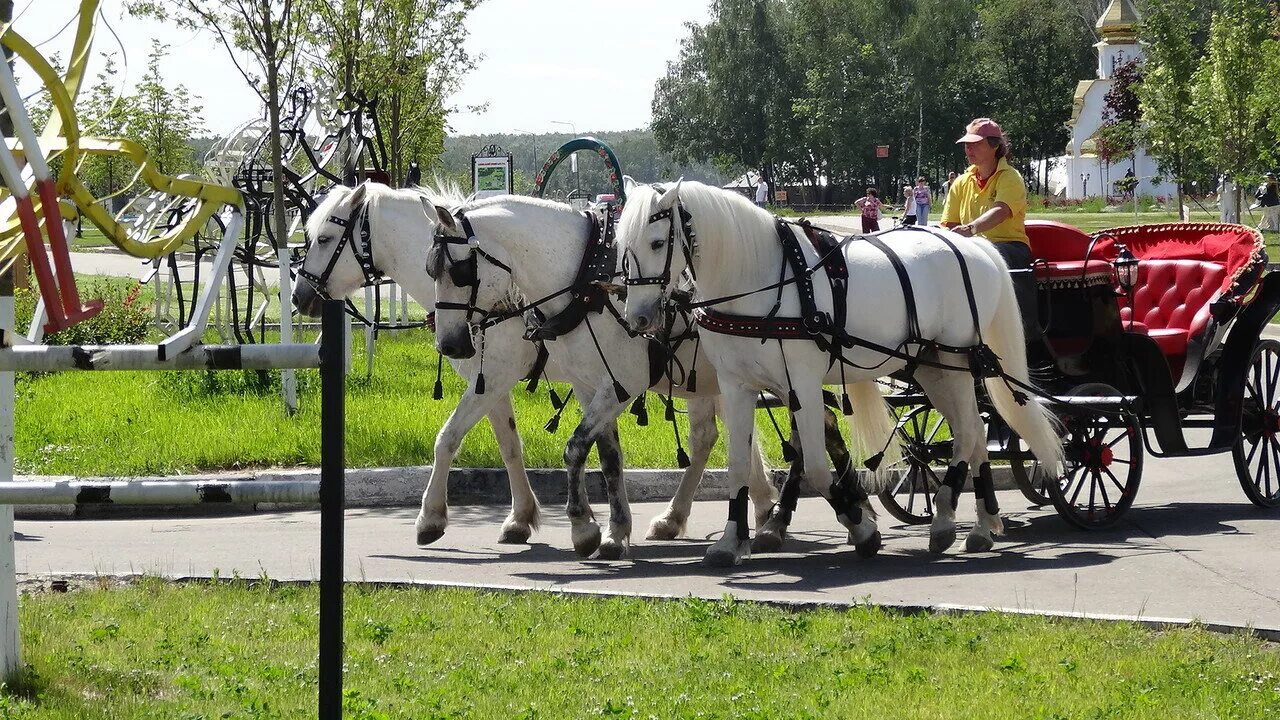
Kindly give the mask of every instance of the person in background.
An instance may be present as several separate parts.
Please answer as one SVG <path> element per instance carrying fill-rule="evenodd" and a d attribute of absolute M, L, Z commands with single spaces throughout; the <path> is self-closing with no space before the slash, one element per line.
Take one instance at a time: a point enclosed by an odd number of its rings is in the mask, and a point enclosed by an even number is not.
<path fill-rule="evenodd" d="M 878 191 L 874 188 L 868 187 L 864 196 L 855 201 L 855 205 L 861 210 L 861 214 L 863 233 L 866 234 L 879 231 L 880 208 L 882 203 L 878 196 Z"/>
<path fill-rule="evenodd" d="M 1239 214 L 1237 205 L 1238 189 L 1234 182 L 1230 173 L 1226 173 L 1222 175 L 1218 191 L 1220 211 L 1220 221 L 1224 223 L 1239 224 Z"/>
<path fill-rule="evenodd" d="M 940 201 L 944 203 L 949 192 L 953 184 L 957 177 L 956 173 L 953 171 L 948 173 L 947 179 L 943 184 L 940 191 L 939 196 Z"/>
<path fill-rule="evenodd" d="M 904 227 L 916 224 L 916 214 L 914 198 L 914 192 L 911 186 L 903 186 L 904 213 L 902 223 Z"/>
<path fill-rule="evenodd" d="M 917 178 L 915 187 L 913 189 L 913 195 L 915 210 L 916 224 L 922 226 L 928 225 L 928 216 L 931 208 L 932 194 L 925 177 L 921 176 Z"/>
<path fill-rule="evenodd" d="M 760 175 L 755 192 L 755 204 L 763 209 L 767 205 L 770 187 L 763 175 Z"/>
<path fill-rule="evenodd" d="M 1266 172 L 1265 181 L 1258 189 L 1255 194 L 1255 207 L 1260 207 L 1263 215 L 1262 219 L 1258 226 L 1258 230 L 1263 231 L 1280 232 L 1280 185 L 1274 172 Z"/>
<path fill-rule="evenodd" d="M 990 118 L 978 118 L 971 122 L 956 142 L 963 145 L 966 157 L 971 165 L 951 186 L 942 212 L 941 225 L 965 237 L 982 237 L 993 244 L 1012 272 L 1016 297 L 1022 311 L 1024 328 L 1029 350 L 1039 351 L 1044 344 L 1032 341 L 1040 338 L 1037 289 L 1033 274 L 1030 270 L 1031 250 L 1025 227 L 1027 196 L 1024 178 L 1008 163 L 1009 145 L 1000 126 Z"/>

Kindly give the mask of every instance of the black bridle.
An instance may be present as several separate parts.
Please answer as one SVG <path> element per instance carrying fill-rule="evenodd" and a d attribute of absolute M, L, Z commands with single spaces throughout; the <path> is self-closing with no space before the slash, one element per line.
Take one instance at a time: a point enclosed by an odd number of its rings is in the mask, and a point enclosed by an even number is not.
<path fill-rule="evenodd" d="M 666 242 L 666 255 L 662 273 L 655 276 L 631 275 L 631 267 L 634 263 L 638 268 L 639 261 L 632 249 L 628 247 L 623 255 L 622 262 L 623 284 L 629 286 L 658 285 L 661 293 L 667 294 L 671 283 L 671 268 L 675 247 L 678 241 L 686 262 L 685 271 L 691 281 L 696 280 L 693 259 L 697 247 L 696 235 L 691 226 L 692 216 L 678 200 L 675 206 L 655 213 L 649 216 L 647 224 L 668 220 L 669 224 Z M 679 237 L 677 237 L 677 224 L 679 228 Z"/>
<path fill-rule="evenodd" d="M 375 264 L 371 240 L 368 209 L 368 201 L 363 201 L 352 210 L 348 219 L 333 214 L 328 218 L 328 222 L 341 226 L 344 230 L 325 267 L 321 273 L 317 274 L 305 270 L 305 261 L 298 267 L 297 275 L 309 281 L 318 295 L 325 300 L 333 299 L 328 292 L 327 283 L 346 246 L 350 244 L 353 255 L 360 267 L 365 279 L 364 285 L 376 285 L 384 279 L 385 275 Z M 355 242 L 355 231 L 357 223 L 357 216 L 360 229 L 360 242 Z"/>
<path fill-rule="evenodd" d="M 437 309 L 465 310 L 468 325 L 480 325 L 486 327 L 495 323 L 493 318 L 500 317 L 506 320 L 507 313 L 481 309 L 476 305 L 480 284 L 477 261 L 481 258 L 512 275 L 511 268 L 481 248 L 469 221 L 462 210 L 453 213 L 465 236 L 449 235 L 441 224 L 437 226 L 432 239 L 433 249 L 442 254 L 449 280 L 458 288 L 469 288 L 469 300 L 465 303 L 438 301 L 434 304 Z M 465 257 L 455 261 L 449 250 L 449 245 L 464 245 L 470 250 Z"/>

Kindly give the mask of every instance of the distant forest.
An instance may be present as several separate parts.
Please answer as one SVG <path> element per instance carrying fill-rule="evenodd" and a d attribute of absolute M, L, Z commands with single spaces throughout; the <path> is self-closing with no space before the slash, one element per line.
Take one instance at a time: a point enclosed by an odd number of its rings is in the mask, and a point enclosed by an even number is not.
<path fill-rule="evenodd" d="M 576 136 L 568 133 L 548 133 L 543 134 L 506 134 L 455 136 L 445 137 L 444 151 L 439 160 L 441 173 L 459 180 L 464 191 L 470 191 L 470 162 L 472 154 L 493 143 L 513 154 L 515 193 L 527 194 L 532 191 L 537 173 L 551 153 Z M 616 155 L 623 172 L 640 182 L 652 182 L 682 178 L 720 185 L 733 179 L 708 164 L 681 165 L 658 149 L 653 133 L 647 129 L 603 132 L 584 132 L 579 134 L 593 136 L 608 145 Z M 610 191 L 607 166 L 599 156 L 589 152 L 578 152 L 578 178 L 573 177 L 569 159 L 562 162 L 553 172 L 546 193 L 549 199 L 564 200 L 569 192 L 578 187 L 592 196 Z"/>

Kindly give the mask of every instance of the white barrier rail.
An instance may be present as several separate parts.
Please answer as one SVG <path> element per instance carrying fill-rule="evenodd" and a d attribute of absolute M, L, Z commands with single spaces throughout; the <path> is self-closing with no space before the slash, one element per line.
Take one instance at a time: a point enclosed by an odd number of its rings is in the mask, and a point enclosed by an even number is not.
<path fill-rule="evenodd" d="M 201 481 L 179 482 L 142 481 L 94 482 L 68 481 L 40 482 L 0 482 L 0 505 L 116 504 L 123 505 L 169 505 L 279 503 L 319 504 L 319 482 L 314 480 L 282 481 Z"/>
<path fill-rule="evenodd" d="M 45 371 L 50 372 L 84 370 L 210 370 L 310 368 L 320 368 L 320 348 L 313 344 L 260 344 L 252 345 L 197 346 L 177 355 L 162 359 L 157 345 L 79 346 L 56 346 L 22 345 L 0 349 L 0 371 Z"/>

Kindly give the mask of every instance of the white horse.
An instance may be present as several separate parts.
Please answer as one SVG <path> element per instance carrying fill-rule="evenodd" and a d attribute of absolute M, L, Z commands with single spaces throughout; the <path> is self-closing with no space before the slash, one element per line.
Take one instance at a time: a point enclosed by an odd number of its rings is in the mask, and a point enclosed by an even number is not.
<path fill-rule="evenodd" d="M 352 188 L 335 186 L 313 212 L 305 228 L 308 246 L 300 277 L 293 294 L 293 304 L 306 315 L 318 316 L 324 297 L 343 298 L 366 284 L 375 272 L 385 272 L 416 301 L 429 311 L 435 306 L 434 284 L 424 271 L 424 262 L 434 229 L 434 212 L 428 212 L 437 203 L 459 206 L 466 200 L 454 186 L 398 190 L 372 182 Z M 502 526 L 499 543 L 524 543 L 540 523 L 540 509 L 524 467 L 522 441 L 516 429 L 510 395 L 512 388 L 534 368 L 537 346 L 523 339 L 523 327 L 517 323 L 507 323 L 490 331 L 487 340 L 492 350 L 504 359 L 485 368 L 489 393 L 477 394 L 474 389 L 478 363 L 463 359 L 450 359 L 450 363 L 469 385 L 435 439 L 432 471 L 415 525 L 417 544 L 426 545 L 441 537 L 447 526 L 447 484 L 451 464 L 466 434 L 481 417 L 487 416 L 500 448 L 511 488 L 512 507 Z M 365 246 L 361 231 L 362 217 L 368 217 L 369 245 Z M 551 378 L 562 375 L 550 362 L 546 371 Z M 360 258 L 367 258 L 370 271 L 366 273 Z"/>
<path fill-rule="evenodd" d="M 712 300 L 714 312 L 748 318 L 800 316 L 802 303 L 794 283 L 759 292 L 792 275 L 784 257 L 775 218 L 739 195 L 695 182 L 678 182 L 661 191 L 651 187 L 632 187 L 618 227 L 619 252 L 623 254 L 628 293 L 624 316 L 635 330 L 649 330 L 663 311 L 672 280 L 687 272 L 696 284 L 695 300 Z M 759 390 L 768 388 L 785 397 L 794 392 L 798 443 L 808 484 L 826 496 L 832 496 L 831 474 L 821 456 L 823 425 L 820 413 L 822 385 L 881 377 L 907 367 L 907 361 L 858 344 L 842 349 L 843 362 L 835 361 L 810 338 L 769 341 L 712 331 L 702 328 L 704 350 L 719 374 L 728 436 L 731 485 L 730 519 L 721 538 L 706 553 L 707 564 L 722 566 L 740 563 L 749 550 L 749 535 L 740 488 L 750 460 L 753 400 Z M 914 292 L 920 337 L 956 349 L 986 342 L 1010 376 L 1026 384 L 1027 368 L 1020 313 L 1007 267 L 992 245 L 937 229 L 903 229 L 878 234 L 903 262 Z M 989 550 L 993 534 L 1003 531 L 991 483 L 985 438 L 967 353 L 925 350 L 913 375 L 954 432 L 953 454 L 944 485 L 937 491 L 930 549 L 941 553 L 955 541 L 954 506 L 970 468 L 974 469 L 979 520 L 965 542 L 970 551 Z M 868 242 L 854 240 L 841 247 L 849 272 L 845 334 L 889 348 L 899 348 L 910 338 L 908 309 L 902 282 L 887 255 Z M 1020 404 L 1004 380 L 988 377 L 985 388 L 999 413 L 1028 444 L 1052 476 L 1060 465 L 1063 451 L 1050 413 L 1035 401 Z M 786 228 L 796 236 L 812 278 L 816 308 L 833 318 L 833 291 L 815 250 L 794 225 Z M 871 542 L 878 534 L 873 516 L 852 509 L 841 518 L 855 543 Z M 972 279 L 972 307 L 957 252 Z"/>
<path fill-rule="evenodd" d="M 437 309 L 437 347 L 446 357 L 472 360 L 489 368 L 504 361 L 489 337 L 492 330 L 476 331 L 480 316 L 519 304 L 518 297 L 534 299 L 556 295 L 537 306 L 545 318 L 554 318 L 580 298 L 580 292 L 554 294 L 573 285 L 589 238 L 589 218 L 567 205 L 518 196 L 504 196 L 472 203 L 455 211 L 437 206 L 438 239 L 426 267 L 436 279 Z M 551 358 L 561 368 L 583 407 L 584 416 L 568 442 L 564 455 L 569 478 L 567 508 L 575 551 L 585 557 L 598 550 L 601 558 L 616 559 L 628 554 L 632 521 L 623 477 L 622 454 L 616 427 L 617 415 L 655 383 L 649 340 L 629 333 L 616 318 L 597 307 L 571 329 L 546 343 Z M 690 455 L 678 489 L 667 509 L 651 522 L 648 537 L 653 540 L 682 536 L 695 492 L 718 434 L 715 420 L 717 392 L 714 371 L 703 357 L 694 358 L 692 343 L 686 343 L 678 354 L 677 365 L 685 370 L 672 386 L 677 396 L 689 398 Z M 588 501 L 584 479 L 586 457 L 592 443 L 597 445 L 610 506 L 610 523 L 603 538 Z M 775 502 L 775 492 L 766 475 L 758 450 L 752 450 L 747 477 L 759 517 L 766 517 Z M 689 371 L 697 373 L 696 393 L 683 387 Z M 463 238 L 462 216 L 475 236 Z M 514 319 L 493 326 L 519 324 Z"/>

